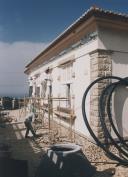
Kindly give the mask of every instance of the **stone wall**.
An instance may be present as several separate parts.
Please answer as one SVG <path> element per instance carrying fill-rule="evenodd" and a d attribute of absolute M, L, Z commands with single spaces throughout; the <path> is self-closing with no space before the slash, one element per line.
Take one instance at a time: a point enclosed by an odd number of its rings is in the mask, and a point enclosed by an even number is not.
<path fill-rule="evenodd" d="M 100 77 L 107 76 L 111 76 L 112 72 L 112 68 L 111 53 L 110 51 L 102 50 L 97 50 L 89 54 L 91 59 L 90 58 L 91 76 L 91 82 Z M 91 127 L 98 138 L 102 141 L 104 141 L 104 134 L 100 124 L 98 109 L 98 104 L 100 95 L 102 91 L 110 81 L 111 80 L 105 79 L 107 80 L 98 83 L 94 85 L 94 86 L 91 91 L 90 102 L 90 121 Z M 109 124 L 108 126 L 110 126 Z M 107 122 L 107 119 L 106 120 Z"/>

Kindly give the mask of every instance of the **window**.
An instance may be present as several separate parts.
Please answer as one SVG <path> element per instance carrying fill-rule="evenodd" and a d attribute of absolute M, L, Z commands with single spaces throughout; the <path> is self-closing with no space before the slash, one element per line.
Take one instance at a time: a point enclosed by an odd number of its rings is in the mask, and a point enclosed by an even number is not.
<path fill-rule="evenodd" d="M 72 71 L 73 63 L 71 62 L 69 62 L 61 66 L 61 81 L 67 83 L 65 82 L 70 82 L 72 79 Z"/>
<path fill-rule="evenodd" d="M 65 62 L 60 64 L 59 66 L 60 68 L 60 79 L 61 83 L 60 81 L 61 86 L 60 93 L 61 97 L 63 97 L 67 98 L 67 101 L 63 102 L 63 106 L 61 102 L 61 104 L 63 107 L 70 108 L 71 106 L 71 96 L 72 94 L 71 87 L 73 80 L 73 60 L 69 60 Z"/>
<path fill-rule="evenodd" d="M 40 87 L 36 87 L 36 90 L 35 95 L 38 97 L 40 97 Z"/>
<path fill-rule="evenodd" d="M 70 94 L 71 89 L 70 88 L 70 84 L 66 84 L 66 98 L 68 99 L 66 103 L 66 107 L 70 107 L 71 106 L 70 104 L 70 100 L 71 92 Z"/>
<path fill-rule="evenodd" d="M 29 97 L 31 97 L 33 92 L 33 86 L 29 86 Z"/>
<path fill-rule="evenodd" d="M 42 80 L 41 87 L 41 96 L 44 98 L 46 96 L 47 86 L 47 81 L 45 79 L 43 82 Z"/>

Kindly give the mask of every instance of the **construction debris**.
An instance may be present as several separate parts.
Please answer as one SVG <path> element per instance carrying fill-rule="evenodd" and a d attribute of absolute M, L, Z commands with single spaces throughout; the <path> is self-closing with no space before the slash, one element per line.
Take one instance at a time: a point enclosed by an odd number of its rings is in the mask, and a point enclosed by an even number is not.
<path fill-rule="evenodd" d="M 74 142 L 81 145 L 83 151 L 86 156 L 93 166 L 94 165 L 97 169 L 98 172 L 92 177 L 111 177 L 109 176 L 117 177 L 121 177 L 121 173 L 122 171 L 123 177 L 127 177 L 128 172 L 126 168 L 120 167 L 117 163 L 106 156 L 103 151 L 94 144 L 85 139 L 84 143 L 80 144 L 79 140 L 73 132 L 72 121 L 69 121 L 69 127 L 67 127 L 67 132 L 62 128 L 61 123 L 64 119 L 60 116 L 55 117 L 54 112 L 56 109 L 51 103 L 49 107 L 46 103 L 47 99 L 43 100 L 44 99 L 30 98 L 24 99 L 24 104 L 20 110 L 9 111 L 11 112 L 9 114 L 13 119 L 11 124 L 7 124 L 6 130 L 4 129 L 0 129 L 0 142 L 5 142 L 11 145 L 11 154 L 13 158 L 24 160 L 28 159 L 29 177 L 34 177 L 35 172 L 40 161 L 43 153 L 47 151 L 50 146 L 57 143 L 63 143 Z M 31 137 L 27 139 L 24 139 L 24 134 L 25 128 L 23 122 L 24 122 L 24 118 L 28 111 L 28 107 L 29 103 L 34 103 L 34 107 L 38 116 L 38 118 L 35 124 L 35 128 L 36 132 L 39 136 L 36 138 Z M 59 103 L 56 105 L 61 107 L 62 102 L 66 100 L 62 98 L 54 98 L 51 102 L 55 101 Z M 113 146 L 109 146 L 114 153 L 118 153 Z M 17 116 L 13 117 L 13 111 Z M 13 121 L 17 118 L 17 122 Z M 58 111 L 62 111 L 59 108 Z M 56 121 L 55 123 L 54 118 Z"/>

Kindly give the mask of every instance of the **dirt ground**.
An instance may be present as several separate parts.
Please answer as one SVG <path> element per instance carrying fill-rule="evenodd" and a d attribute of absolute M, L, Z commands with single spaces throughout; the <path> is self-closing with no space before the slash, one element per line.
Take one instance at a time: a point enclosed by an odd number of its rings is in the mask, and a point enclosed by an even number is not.
<path fill-rule="evenodd" d="M 22 160 L 28 160 L 29 177 L 34 177 L 35 172 L 38 166 L 42 156 L 53 142 L 52 140 L 51 142 L 51 135 L 49 134 L 49 130 L 46 128 L 41 127 L 37 130 L 37 134 L 38 134 L 42 135 L 40 137 L 36 139 L 32 138 L 32 136 L 30 133 L 30 138 L 25 139 L 24 137 L 25 133 L 24 119 L 22 118 L 15 119 L 14 113 L 15 114 L 19 112 L 12 112 L 9 114 L 13 117 L 13 121 L 10 123 L 2 124 L 2 126 L 0 126 L 0 144 L 5 144 L 9 146 L 10 148 L 10 153 L 12 158 Z M 111 177 L 109 176 L 118 177 L 128 177 L 128 167 L 125 167 L 120 165 L 116 162 L 107 158 L 103 151 L 95 145 L 88 141 L 87 140 L 86 145 L 87 146 L 82 147 L 82 149 L 84 153 L 91 163 L 92 165 L 96 167 L 97 171 L 95 175 L 92 177 Z M 60 142 L 58 140 L 55 142 L 59 143 L 63 143 L 67 142 L 65 140 Z"/>

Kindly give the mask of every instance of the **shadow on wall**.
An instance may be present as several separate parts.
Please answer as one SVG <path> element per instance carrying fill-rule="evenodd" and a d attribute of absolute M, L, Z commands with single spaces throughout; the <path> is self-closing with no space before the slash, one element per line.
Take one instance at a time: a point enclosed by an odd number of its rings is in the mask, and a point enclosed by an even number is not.
<path fill-rule="evenodd" d="M 127 107 L 128 103 L 128 88 L 124 86 L 121 86 L 116 89 L 113 95 L 113 115 L 114 119 L 117 129 L 121 136 L 125 137 L 128 136 L 128 128 L 127 119 L 128 111 Z M 112 75 L 114 76 L 118 76 L 123 78 L 128 77 L 128 62 L 127 57 L 128 59 L 128 53 L 126 52 L 113 52 L 111 58 L 112 56 Z"/>
<path fill-rule="evenodd" d="M 128 128 L 127 119 L 128 111 L 127 107 L 128 103 L 128 88 L 124 86 L 122 86 L 118 87 L 115 91 L 115 92 L 113 96 L 114 109 L 113 114 L 114 112 L 114 117 L 117 128 L 117 129 L 119 133 L 122 137 L 126 137 L 128 134 Z"/>
<path fill-rule="evenodd" d="M 105 27 L 101 27 L 100 26 L 98 35 L 99 39 L 99 48 L 101 48 L 109 50 L 122 51 L 126 51 L 127 53 L 128 49 L 128 35 L 127 31 L 121 31 L 117 29 L 117 30 L 110 28 L 112 29 Z"/>

